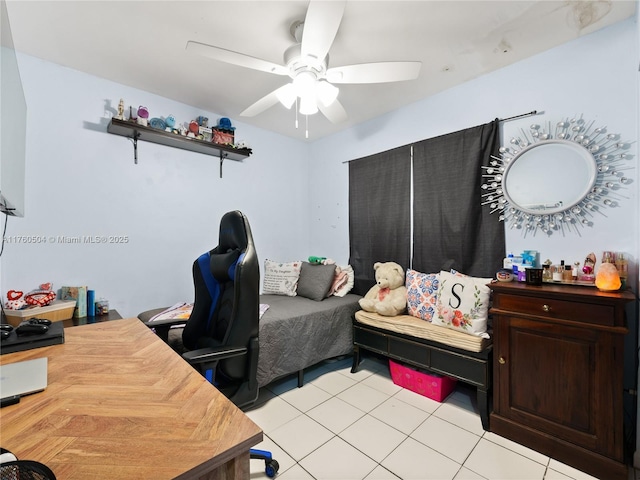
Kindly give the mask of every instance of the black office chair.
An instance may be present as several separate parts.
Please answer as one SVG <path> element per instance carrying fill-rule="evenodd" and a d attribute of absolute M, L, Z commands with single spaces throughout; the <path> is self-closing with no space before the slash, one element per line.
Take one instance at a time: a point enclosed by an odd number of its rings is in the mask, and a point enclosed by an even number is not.
<path fill-rule="evenodd" d="M 193 310 L 182 331 L 182 356 L 190 363 L 200 369 L 201 373 L 234 403 L 240 408 L 253 404 L 258 397 L 257 372 L 259 345 L 258 339 L 259 325 L 259 292 L 260 276 L 259 265 L 248 220 L 240 211 L 225 213 L 220 222 L 218 246 L 202 255 L 193 264 L 195 295 Z M 137 316 L 169 343 L 169 329 L 185 320 L 148 321 L 159 310 L 153 310 Z M 265 459 L 267 476 L 274 476 L 279 466 L 267 451 L 251 450 L 251 458 Z"/>
<path fill-rule="evenodd" d="M 28 460 L 19 460 L 9 451 L 0 447 L 0 479 L 5 480 L 56 480 L 56 477 L 50 468 L 40 462 Z"/>

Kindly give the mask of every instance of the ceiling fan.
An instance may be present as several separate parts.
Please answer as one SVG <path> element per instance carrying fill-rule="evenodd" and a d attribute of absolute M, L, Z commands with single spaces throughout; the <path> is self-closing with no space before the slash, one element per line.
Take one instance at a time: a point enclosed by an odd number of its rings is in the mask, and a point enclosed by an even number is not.
<path fill-rule="evenodd" d="M 302 115 L 311 115 L 321 111 L 332 123 L 339 123 L 347 119 L 347 113 L 337 98 L 339 91 L 335 84 L 356 84 L 393 82 L 417 79 L 421 66 L 421 62 L 399 61 L 358 64 L 339 67 L 329 67 L 328 53 L 332 45 L 343 17 L 346 1 L 311 1 L 304 20 L 296 22 L 291 26 L 291 32 L 296 42 L 284 52 L 284 66 L 230 50 L 193 41 L 187 42 L 187 51 L 227 63 L 269 73 L 290 77 L 291 81 L 260 99 L 243 111 L 240 115 L 250 117 L 261 113 L 279 102 L 289 109 L 296 103 L 297 107 Z"/>

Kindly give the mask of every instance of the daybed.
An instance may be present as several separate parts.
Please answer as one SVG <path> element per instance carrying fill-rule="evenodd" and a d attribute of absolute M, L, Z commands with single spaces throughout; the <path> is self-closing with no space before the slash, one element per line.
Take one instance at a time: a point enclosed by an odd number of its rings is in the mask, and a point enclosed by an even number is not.
<path fill-rule="evenodd" d="M 302 386 L 304 369 L 327 359 L 352 353 L 353 346 L 352 325 L 354 313 L 360 308 L 358 302 L 360 295 L 347 294 L 343 297 L 331 296 L 320 301 L 315 301 L 301 296 L 267 295 L 260 295 L 260 303 L 270 306 L 260 319 L 259 330 L 259 354 L 257 378 L 258 384 L 261 387 L 282 376 L 298 372 L 298 386 Z"/>
<path fill-rule="evenodd" d="M 492 356 L 491 339 L 472 335 L 433 324 L 410 315 L 402 315 L 394 317 L 387 317 L 361 310 L 355 313 L 353 324 L 354 350 L 352 373 L 357 372 L 360 362 L 360 350 L 363 349 L 378 353 L 407 364 L 432 372 L 452 377 L 477 387 L 477 402 L 483 428 L 489 430 L 489 405 L 488 396 L 491 386 Z"/>

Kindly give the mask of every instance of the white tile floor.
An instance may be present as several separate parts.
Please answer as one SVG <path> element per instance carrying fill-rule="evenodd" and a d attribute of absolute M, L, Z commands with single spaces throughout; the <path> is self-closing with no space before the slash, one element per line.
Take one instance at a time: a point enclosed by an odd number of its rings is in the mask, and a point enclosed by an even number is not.
<path fill-rule="evenodd" d="M 475 389 L 459 383 L 455 391 L 444 401 L 440 403 L 397 386 L 391 381 L 387 360 L 368 354 L 356 374 L 350 374 L 351 358 L 321 364 L 305 371 L 305 385 L 298 389 L 296 375 L 279 380 L 261 389 L 259 401 L 245 413 L 264 430 L 264 440 L 256 448 L 271 451 L 280 466 L 277 478 L 283 480 L 329 479 L 336 480 L 429 480 L 468 480 L 475 479 L 498 480 L 514 480 L 518 479 L 547 480 L 593 479 L 595 478 L 523 446 L 483 430 L 475 406 Z M 251 460 L 251 479 L 266 478 L 263 461 Z"/>

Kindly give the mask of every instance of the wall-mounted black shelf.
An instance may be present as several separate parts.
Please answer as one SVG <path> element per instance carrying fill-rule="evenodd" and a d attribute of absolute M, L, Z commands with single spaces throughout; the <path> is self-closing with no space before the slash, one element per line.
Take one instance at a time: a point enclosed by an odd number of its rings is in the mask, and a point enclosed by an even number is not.
<path fill-rule="evenodd" d="M 225 159 L 237 161 L 241 161 L 251 155 L 252 150 L 247 148 L 242 149 L 238 149 L 176 134 L 157 129 L 152 127 L 140 125 L 129 121 L 112 118 L 107 128 L 109 133 L 126 137 L 133 140 L 134 148 L 134 163 L 137 164 L 137 141 L 141 140 L 172 147 L 204 154 L 218 157 L 220 160 L 220 178 L 222 178 L 222 164 Z"/>

